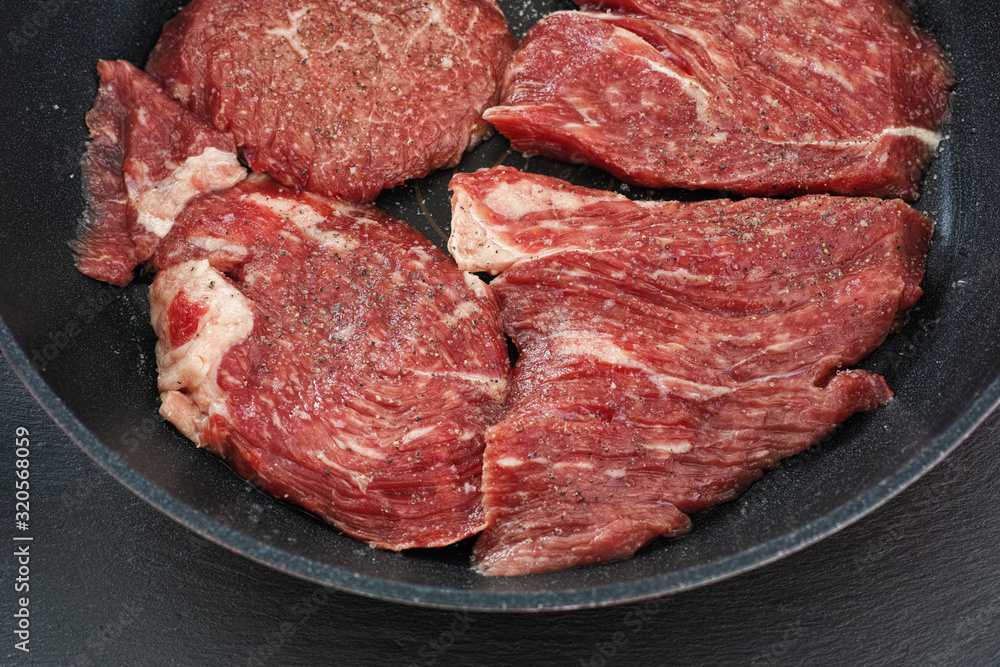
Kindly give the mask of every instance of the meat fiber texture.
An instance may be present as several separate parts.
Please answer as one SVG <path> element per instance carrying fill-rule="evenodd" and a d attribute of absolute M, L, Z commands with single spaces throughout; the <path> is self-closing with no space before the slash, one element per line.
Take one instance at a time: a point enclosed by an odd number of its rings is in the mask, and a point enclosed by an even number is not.
<path fill-rule="evenodd" d="M 464 272 L 420 234 L 374 208 L 285 189 L 266 176 L 246 176 L 230 140 L 170 98 L 148 75 L 123 62 L 100 63 L 101 89 L 88 121 L 92 135 L 83 167 L 94 214 L 76 244 L 79 268 L 87 275 L 119 285 L 128 284 L 139 261 L 158 274 L 150 291 L 152 321 L 158 337 L 157 356 L 163 415 L 196 444 L 224 458 L 236 471 L 275 496 L 303 506 L 349 534 L 383 548 L 444 546 L 479 531 L 483 523 L 480 486 L 484 428 L 496 419 L 507 384 L 509 364 L 496 298 L 479 279 Z"/>
<path fill-rule="evenodd" d="M 234 138 L 251 170 L 268 174 L 287 186 L 360 202 L 373 200 L 381 190 L 458 163 L 464 151 L 476 145 L 492 128 L 482 120 L 483 111 L 497 102 L 499 78 L 515 44 L 502 14 L 493 0 L 436 0 L 416 3 L 397 0 L 360 0 L 348 3 L 262 0 L 195 0 L 167 23 L 146 67 L 175 98 Z"/>
<path fill-rule="evenodd" d="M 197 198 L 182 212 L 154 258 L 160 270 L 150 290 L 151 318 L 159 340 L 156 350 L 163 415 L 196 444 L 222 457 L 241 475 L 274 496 L 302 505 L 346 533 L 376 546 L 395 550 L 448 545 L 479 531 L 483 524 L 480 487 L 484 430 L 496 417 L 506 390 L 509 365 L 496 299 L 479 279 L 457 269 L 449 258 L 415 231 L 371 207 L 358 207 L 315 195 L 294 193 L 263 176 L 252 176 L 236 187 Z"/>
<path fill-rule="evenodd" d="M 150 259 L 175 218 L 189 200 L 202 192 L 229 187 L 246 177 L 246 169 L 239 163 L 232 140 L 206 124 L 168 96 L 152 78 L 125 61 L 99 61 L 99 93 L 86 121 L 91 135 L 81 166 L 89 208 L 88 217 L 74 244 L 79 270 L 90 277 L 120 286 L 130 283 L 136 266 Z"/>
<path fill-rule="evenodd" d="M 813 195 L 787 201 L 760 199 L 690 203 L 634 201 L 612 193 L 576 187 L 556 179 L 501 168 L 454 176 L 452 251 L 463 269 L 503 273 L 490 284 L 500 300 L 504 326 L 520 351 L 504 413 L 487 431 L 483 481 L 487 528 L 474 547 L 478 568 L 490 575 L 519 575 L 623 558 L 658 536 L 683 534 L 691 525 L 688 514 L 733 498 L 779 460 L 812 446 L 852 414 L 885 405 L 893 395 L 880 375 L 848 368 L 878 347 L 899 322 L 899 314 L 917 301 L 932 229 L 931 221 L 899 200 Z"/>
<path fill-rule="evenodd" d="M 519 151 L 596 166 L 629 183 L 651 187 L 706 188 L 760 196 L 818 193 L 918 198 L 920 180 L 941 139 L 938 129 L 946 117 L 953 78 L 940 45 L 915 25 L 908 10 L 897 0 L 788 1 L 700 0 L 607 0 L 583 3 L 593 10 L 552 13 L 529 31 L 502 79 L 502 102 L 484 115 Z"/>

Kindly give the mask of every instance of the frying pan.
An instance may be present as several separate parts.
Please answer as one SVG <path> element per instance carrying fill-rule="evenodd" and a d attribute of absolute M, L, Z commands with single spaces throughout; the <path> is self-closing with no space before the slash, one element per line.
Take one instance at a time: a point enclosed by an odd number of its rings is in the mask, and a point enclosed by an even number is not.
<path fill-rule="evenodd" d="M 3 164 L 0 194 L 0 346 L 23 382 L 56 422 L 111 474 L 153 505 L 204 537 L 277 569 L 336 588 L 385 599 L 442 607 L 473 609 L 557 609 L 605 605 L 659 595 L 711 582 L 766 563 L 814 542 L 862 516 L 911 483 L 954 448 L 1000 400 L 1000 309 L 995 307 L 994 286 L 1000 285 L 1000 234 L 996 226 L 1000 51 L 994 48 L 1000 20 L 991 0 L 924 0 L 915 4 L 918 19 L 948 48 L 958 80 L 947 138 L 926 180 L 918 207 L 938 222 L 924 285 L 927 291 L 904 330 L 891 338 L 861 365 L 885 376 L 897 397 L 887 408 L 852 418 L 821 444 L 782 463 L 735 501 L 694 516 L 695 529 L 684 538 L 657 541 L 629 560 L 574 570 L 515 578 L 485 578 L 468 568 L 469 542 L 442 549 L 392 553 L 370 549 L 288 504 L 267 497 L 237 477 L 222 462 L 197 449 L 157 415 L 154 345 L 146 298 L 148 275 L 124 290 L 90 280 L 74 270 L 68 243 L 84 210 L 78 163 L 87 137 L 83 119 L 96 93 L 95 63 L 100 58 L 123 58 L 142 66 L 164 22 L 176 12 L 176 0 L 7 1 L 0 33 L 0 145 Z M 449 230 L 448 170 L 383 194 L 378 203 L 389 213 L 408 221 L 441 246 Z M 511 154 L 503 137 L 495 137 L 467 157 L 458 169 L 469 170 L 501 162 L 594 187 L 621 188 L 605 174 L 591 169 Z M 518 36 L 543 15 L 572 5 L 558 0 L 500 1 Z M 660 190 L 658 198 L 689 198 L 709 195 Z M 652 194 L 632 187 L 627 194 L 646 198 Z"/>

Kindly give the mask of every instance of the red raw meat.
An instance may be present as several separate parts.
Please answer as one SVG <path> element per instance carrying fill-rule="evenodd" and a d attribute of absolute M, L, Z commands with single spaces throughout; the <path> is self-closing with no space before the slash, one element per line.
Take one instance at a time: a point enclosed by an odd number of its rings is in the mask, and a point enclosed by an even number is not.
<path fill-rule="evenodd" d="M 946 117 L 952 76 L 941 47 L 915 25 L 907 9 L 897 0 L 804 0 L 796 2 L 746 2 L 742 0 L 607 0 L 588 4 L 613 11 L 556 12 L 532 27 L 503 76 L 501 104 L 484 115 L 519 151 L 594 165 L 625 181 L 649 187 L 707 188 L 764 196 L 818 192 L 916 199 L 921 176 L 942 137 L 936 131 Z"/>
<path fill-rule="evenodd" d="M 479 279 L 462 271 L 420 234 L 376 209 L 288 190 L 263 175 L 247 177 L 231 141 L 165 94 L 152 78 L 124 62 L 100 62 L 101 89 L 88 120 L 93 136 L 83 165 L 95 218 L 77 244 L 79 268 L 90 276 L 123 286 L 139 262 L 159 272 L 150 291 L 152 319 L 159 338 L 157 349 L 163 415 L 196 444 L 208 448 L 269 493 L 308 508 L 347 533 L 386 549 L 448 545 L 480 530 L 483 522 L 480 487 L 484 429 L 497 418 L 510 369 L 495 296 Z"/>
<path fill-rule="evenodd" d="M 515 43 L 494 0 L 434 0 L 426 3 L 401 0 L 360 0 L 350 3 L 311 3 L 300 0 L 194 0 L 166 25 L 146 67 L 176 99 L 235 139 L 245 160 L 255 172 L 266 172 L 285 185 L 360 202 L 373 200 L 381 191 L 445 166 L 452 166 L 491 129 L 481 118 L 484 110 L 497 102 L 497 82 Z"/>
<path fill-rule="evenodd" d="M 654 538 L 688 531 L 690 513 L 733 498 L 779 460 L 812 446 L 850 415 L 886 404 L 892 395 L 881 376 L 859 370 L 844 370 L 874 350 L 897 325 L 899 314 L 917 302 L 932 226 L 928 219 L 899 200 L 810 196 L 788 201 L 755 199 L 693 203 L 637 202 L 612 193 L 576 187 L 562 181 L 503 168 L 455 176 L 451 248 L 462 268 L 504 273 L 490 284 L 500 299 L 504 326 L 520 350 L 504 414 L 487 432 L 483 484 L 488 527 L 474 548 L 479 568 L 489 574 L 510 575 L 540 572 L 626 557 Z"/>
<path fill-rule="evenodd" d="M 82 165 L 85 187 L 90 207 L 89 219 L 81 228 L 74 246 L 79 270 L 90 277 L 121 286 L 130 283 L 135 267 L 152 256 L 160 240 L 169 230 L 175 217 L 189 200 L 202 192 L 229 187 L 246 177 L 246 170 L 238 161 L 232 140 L 209 126 L 168 96 L 151 77 L 124 61 L 99 61 L 100 88 L 93 108 L 86 117 L 91 136 Z"/>
<path fill-rule="evenodd" d="M 163 415 L 191 440 L 226 460 L 241 475 L 273 495 L 301 505 L 347 533 L 376 546 L 391 549 L 444 546 L 476 533 L 483 525 L 480 491 L 484 429 L 497 418 L 506 389 L 509 365 L 496 299 L 479 279 L 457 269 L 448 257 L 415 231 L 378 210 L 285 189 L 264 176 L 252 176 L 234 188 L 200 196 L 183 211 L 152 262 L 160 269 L 150 291 L 151 317 L 158 336 L 157 356 Z"/>

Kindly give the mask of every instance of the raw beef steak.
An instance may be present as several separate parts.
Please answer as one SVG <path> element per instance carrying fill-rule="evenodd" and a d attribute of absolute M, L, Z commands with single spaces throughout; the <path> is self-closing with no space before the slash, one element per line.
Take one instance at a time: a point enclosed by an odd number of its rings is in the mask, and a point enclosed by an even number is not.
<path fill-rule="evenodd" d="M 285 185 L 360 202 L 373 200 L 381 190 L 458 162 L 464 151 L 476 145 L 490 128 L 482 119 L 483 111 L 497 102 L 497 81 L 515 43 L 494 0 L 361 0 L 349 3 L 272 0 L 194 0 L 166 25 L 146 67 L 176 99 L 235 139 L 245 160 L 255 172 L 266 172 Z"/>
<path fill-rule="evenodd" d="M 415 231 L 376 210 L 283 188 L 264 176 L 252 176 L 236 187 L 197 198 L 183 211 L 153 260 L 160 269 L 150 291 L 163 414 L 187 437 L 226 460 L 237 472 L 273 495 L 301 505 L 347 533 L 376 546 L 390 549 L 441 546 L 466 538 L 483 527 L 480 487 L 484 429 L 495 421 L 506 390 L 509 365 L 496 299 L 479 279 L 457 269 L 448 257 Z"/>
<path fill-rule="evenodd" d="M 919 181 L 941 138 L 937 131 L 948 109 L 951 73 L 940 46 L 915 26 L 907 9 L 897 0 L 803 0 L 799 2 L 745 2 L 741 0 L 608 0 L 583 3 L 612 11 L 554 12 L 530 30 L 503 77 L 501 104 L 484 115 L 520 151 L 595 165 L 628 182 L 651 187 L 707 188 L 764 196 L 815 192 L 917 198 Z"/>
<path fill-rule="evenodd" d="M 90 211 L 74 245 L 79 270 L 90 277 L 121 286 L 130 283 L 136 265 L 148 261 L 186 203 L 201 192 L 229 187 L 246 177 L 246 169 L 239 163 L 232 140 L 213 129 L 168 96 L 151 77 L 124 61 L 99 61 L 100 88 L 92 110 L 86 116 L 91 135 L 83 161 L 82 170 Z"/>
<path fill-rule="evenodd" d="M 899 314 L 917 302 L 932 226 L 928 219 L 898 200 L 838 198 L 814 195 L 788 201 L 633 202 L 623 197 L 505 168 L 455 176 L 452 249 L 463 268 L 504 273 L 490 284 L 500 299 L 504 326 L 520 350 L 505 411 L 487 432 L 483 482 L 487 528 L 474 547 L 479 568 L 488 574 L 515 575 L 623 558 L 656 537 L 686 532 L 690 513 L 733 498 L 779 460 L 810 447 L 852 414 L 885 405 L 892 395 L 881 376 L 847 368 L 874 350 L 897 325 Z"/>

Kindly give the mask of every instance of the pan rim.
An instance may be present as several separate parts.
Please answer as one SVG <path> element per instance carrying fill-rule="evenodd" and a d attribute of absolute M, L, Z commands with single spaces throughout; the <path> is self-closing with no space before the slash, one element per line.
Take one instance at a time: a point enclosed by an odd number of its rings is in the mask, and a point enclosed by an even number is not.
<path fill-rule="evenodd" d="M 126 463 L 86 427 L 37 371 L 0 313 L 0 349 L 18 379 L 55 424 L 81 449 L 121 484 L 168 517 L 206 539 L 265 566 L 332 589 L 381 600 L 431 608 L 483 612 L 554 611 L 605 607 L 668 595 L 704 586 L 759 568 L 805 548 L 860 520 L 917 481 L 964 441 L 1000 402 L 1000 366 L 986 369 L 979 393 L 962 405 L 933 437 L 925 435 L 913 438 L 920 447 L 881 479 L 871 482 L 866 489 L 840 501 L 809 522 L 772 539 L 736 553 L 665 574 L 641 576 L 625 583 L 584 585 L 560 591 L 506 592 L 476 590 L 447 585 L 421 585 L 354 573 L 351 569 L 322 563 L 271 545 L 236 529 L 166 491 Z M 963 41 L 957 39 L 954 45 L 946 49 L 954 66 L 959 59 L 954 52 Z M 952 99 L 953 108 L 965 83 L 961 79 Z M 956 128 L 954 116 L 945 131 Z M 926 18 L 917 22 L 926 28 Z M 931 32 L 941 38 L 941 29 Z"/>
<path fill-rule="evenodd" d="M 912 459 L 865 492 L 852 498 L 793 531 L 736 554 L 666 574 L 640 578 L 630 582 L 550 592 L 504 593 L 393 582 L 319 563 L 266 544 L 229 527 L 171 495 L 131 468 L 95 436 L 69 409 L 39 374 L 14 338 L 5 321 L 0 316 L 0 351 L 29 393 L 67 437 L 126 488 L 170 518 L 209 541 L 267 567 L 322 586 L 375 599 L 437 609 L 484 612 L 561 611 L 596 608 L 645 600 L 701 587 L 756 569 L 810 546 L 863 518 L 914 483 L 960 445 L 1000 402 L 1000 372 L 971 405 Z"/>

